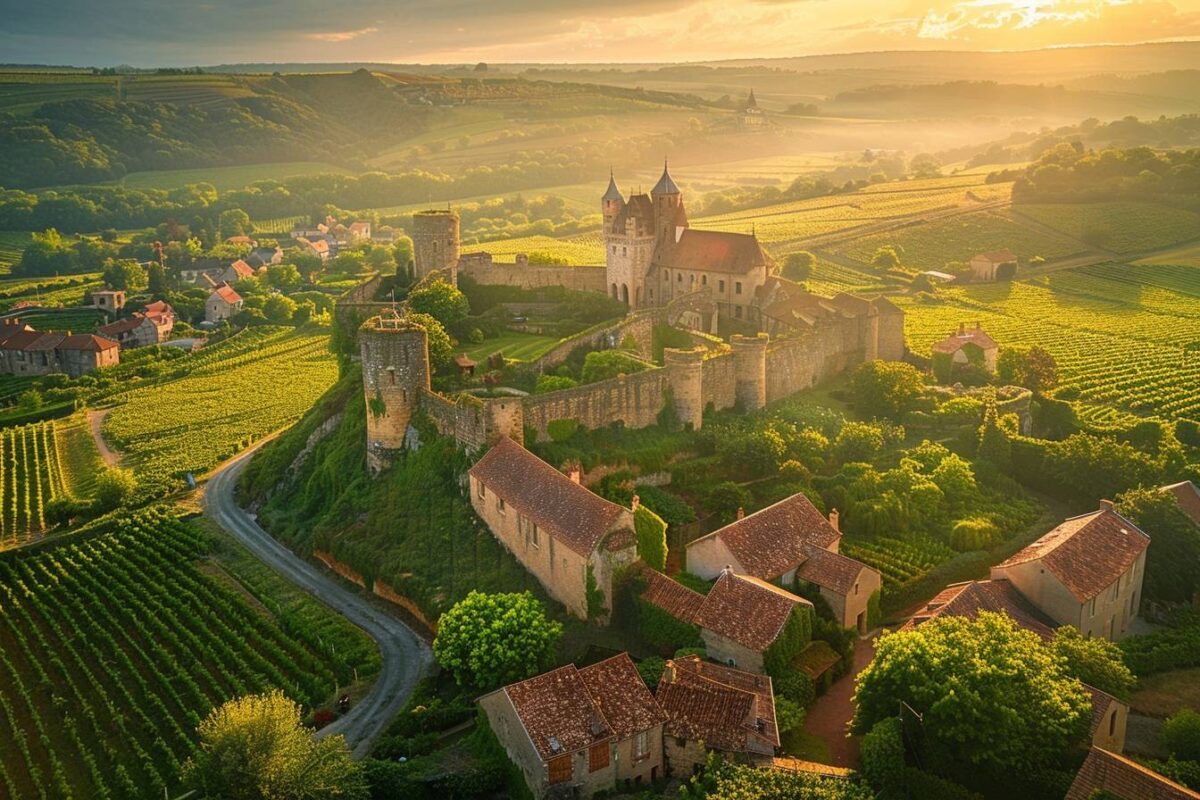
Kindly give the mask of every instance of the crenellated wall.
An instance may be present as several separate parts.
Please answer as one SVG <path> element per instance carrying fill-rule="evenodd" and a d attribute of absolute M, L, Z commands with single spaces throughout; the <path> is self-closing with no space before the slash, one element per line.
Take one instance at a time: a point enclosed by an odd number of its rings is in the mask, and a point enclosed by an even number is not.
<path fill-rule="evenodd" d="M 626 336 L 632 335 L 637 344 L 637 355 L 647 359 L 652 357 L 653 333 L 654 325 L 662 320 L 661 309 L 634 312 L 614 324 L 596 328 L 591 328 L 565 339 L 530 364 L 539 373 L 563 363 L 575 349 L 581 346 L 587 346 L 592 349 L 605 349 L 620 346 Z"/>

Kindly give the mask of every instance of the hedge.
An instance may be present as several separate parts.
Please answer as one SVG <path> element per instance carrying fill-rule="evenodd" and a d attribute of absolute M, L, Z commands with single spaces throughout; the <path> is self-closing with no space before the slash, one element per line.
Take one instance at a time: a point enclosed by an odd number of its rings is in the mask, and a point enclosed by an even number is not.
<path fill-rule="evenodd" d="M 652 510 L 640 504 L 634 513 L 634 518 L 638 555 L 646 564 L 656 570 L 661 571 L 665 569 L 668 550 L 666 534 L 667 528 L 666 522 Z"/>

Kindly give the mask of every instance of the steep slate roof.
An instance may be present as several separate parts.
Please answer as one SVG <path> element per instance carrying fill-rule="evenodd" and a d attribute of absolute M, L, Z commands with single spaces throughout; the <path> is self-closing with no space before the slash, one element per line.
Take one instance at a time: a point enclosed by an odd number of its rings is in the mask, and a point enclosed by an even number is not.
<path fill-rule="evenodd" d="M 1032 561 L 1039 561 L 1066 586 L 1080 602 L 1086 602 L 1108 587 L 1127 571 L 1149 544 L 1150 538 L 1132 523 L 1117 513 L 1108 505 L 1095 512 L 1068 519 L 1054 529 L 994 568 L 1000 570 Z"/>
<path fill-rule="evenodd" d="M 795 605 L 812 605 L 806 600 L 756 578 L 739 575 L 725 569 L 706 597 L 696 616 L 696 624 L 758 652 L 764 651 L 778 638 Z"/>
<path fill-rule="evenodd" d="M 954 353 L 967 344 L 973 344 L 984 350 L 996 349 L 998 345 L 992 337 L 982 330 L 980 323 L 976 322 L 973 329 L 960 324 L 959 330 L 951 334 L 948 338 L 932 345 L 932 351 L 942 353 Z"/>
<path fill-rule="evenodd" d="M 575 666 L 570 664 L 503 688 L 536 750 L 543 760 L 547 761 L 556 756 L 582 749 L 612 737 L 612 730 L 595 704 Z"/>
<path fill-rule="evenodd" d="M 612 232 L 623 235 L 626 231 L 627 220 L 632 219 L 637 220 L 644 233 L 652 232 L 654 228 L 654 211 L 653 204 L 649 196 L 644 194 L 633 194 L 628 200 L 614 219 L 612 226 Z"/>
<path fill-rule="evenodd" d="M 734 274 L 744 274 L 756 268 L 771 262 L 754 235 L 689 228 L 682 231 L 677 241 L 668 242 L 662 253 L 656 253 L 657 262 L 663 267 Z"/>
<path fill-rule="evenodd" d="M 680 190 L 671 177 L 668 168 L 667 164 L 664 160 L 664 169 L 660 178 L 651 191 L 651 195 L 670 194 L 680 194 Z"/>
<path fill-rule="evenodd" d="M 594 550 L 625 509 L 600 497 L 540 459 L 508 437 L 503 437 L 470 469 L 469 474 L 522 514 L 572 550 L 586 557 Z"/>
<path fill-rule="evenodd" d="M 971 581 L 950 585 L 944 589 L 902 626 L 900 630 L 911 630 L 929 620 L 944 616 L 959 616 L 974 620 L 981 611 L 1005 613 L 1020 627 L 1033 632 L 1047 640 L 1053 637 L 1053 624 L 1023 597 L 1008 580 Z"/>
<path fill-rule="evenodd" d="M 808 557 L 798 568 L 797 577 L 844 595 L 851 591 L 863 570 L 870 569 L 864 563 L 840 554 L 809 545 L 805 549 Z"/>
<path fill-rule="evenodd" d="M 612 201 L 624 203 L 624 199 L 615 182 L 615 177 L 610 172 L 610 181 L 605 193 L 602 197 L 602 201 Z"/>
<path fill-rule="evenodd" d="M 1016 261 L 1017 257 L 1010 249 L 1005 248 L 998 250 L 985 252 L 976 255 L 972 260 L 977 259 L 984 259 L 994 263 L 1006 263 Z"/>
<path fill-rule="evenodd" d="M 1169 492 L 1175 496 L 1181 510 L 1197 524 L 1200 525 L 1200 491 L 1191 480 L 1161 487 L 1161 491 Z"/>
<path fill-rule="evenodd" d="M 729 751 L 753 751 L 771 753 L 779 743 L 771 678 L 701 661 L 696 655 L 668 662 L 658 686 L 656 696 L 668 719 L 666 734 L 693 740 L 703 740 L 707 747 Z"/>
<path fill-rule="evenodd" d="M 824 550 L 840 539 L 840 535 L 804 494 L 798 493 L 734 522 L 690 544 L 712 537 L 720 538 L 746 573 L 764 579 L 775 579 L 796 567 L 810 557 L 808 545 Z"/>
<path fill-rule="evenodd" d="M 1096 791 L 1106 791 L 1123 800 L 1200 800 L 1200 794 L 1185 787 L 1123 756 L 1092 746 L 1084 763 L 1067 793 L 1065 800 L 1088 800 Z"/>
<path fill-rule="evenodd" d="M 699 614 L 700 609 L 704 602 L 705 596 L 689 588 L 656 570 L 647 568 L 644 572 L 647 584 L 640 598 L 654 605 L 676 618 L 686 622 L 694 622 Z"/>
<path fill-rule="evenodd" d="M 1121 702 L 1113 696 L 1099 689 L 1084 683 L 1084 688 L 1090 693 L 1092 704 L 1092 713 L 1089 731 L 1089 738 L 1093 737 L 1106 721 L 1108 713 L 1113 704 Z"/>
<path fill-rule="evenodd" d="M 615 656 L 579 670 L 579 675 L 599 710 L 616 737 L 625 738 L 667 721 L 667 716 L 647 687 L 627 652 Z"/>

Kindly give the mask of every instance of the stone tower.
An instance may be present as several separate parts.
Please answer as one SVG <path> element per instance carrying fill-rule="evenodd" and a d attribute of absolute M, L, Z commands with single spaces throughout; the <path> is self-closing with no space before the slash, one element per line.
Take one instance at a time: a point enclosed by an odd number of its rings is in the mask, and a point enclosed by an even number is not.
<path fill-rule="evenodd" d="M 655 234 L 653 204 L 646 194 L 632 194 L 628 201 L 623 198 L 611 175 L 608 189 L 601 199 L 606 259 L 606 280 L 611 298 L 623 301 L 630 309 L 654 304 L 653 288 L 646 286 L 646 278 L 654 253 Z"/>
<path fill-rule="evenodd" d="M 460 223 L 458 214 L 449 210 L 428 210 L 413 214 L 412 236 L 414 252 L 415 279 L 419 281 L 435 270 L 448 269 L 455 280 L 460 251 Z"/>
<path fill-rule="evenodd" d="M 766 404 L 767 393 L 766 376 L 766 360 L 769 338 L 767 334 L 761 333 L 755 336 L 732 335 L 730 342 L 734 361 L 736 378 L 736 402 L 739 409 L 744 412 L 751 412 L 763 408 Z"/>
<path fill-rule="evenodd" d="M 364 322 L 358 335 L 362 365 L 366 418 L 368 465 L 373 474 L 388 465 L 391 454 L 401 450 L 404 445 L 409 423 L 421 400 L 421 391 L 430 389 L 430 367 L 426 332 L 422 327 L 408 321 L 391 308 Z"/>
<path fill-rule="evenodd" d="M 704 406 L 703 393 L 703 369 L 705 350 L 701 348 L 686 350 L 664 348 L 664 359 L 676 414 L 680 422 L 686 426 L 690 425 L 693 430 L 699 430 L 702 426 Z"/>

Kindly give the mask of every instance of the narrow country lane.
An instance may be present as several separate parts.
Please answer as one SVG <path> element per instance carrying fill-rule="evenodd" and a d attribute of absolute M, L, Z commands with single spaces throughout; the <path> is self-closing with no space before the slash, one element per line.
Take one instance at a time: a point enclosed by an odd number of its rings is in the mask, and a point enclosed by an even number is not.
<path fill-rule="evenodd" d="M 368 753 L 372 744 L 411 695 L 418 681 L 433 664 L 432 653 L 427 644 L 405 624 L 339 584 L 332 578 L 299 557 L 273 538 L 236 502 L 235 489 L 238 477 L 256 448 L 251 448 L 223 465 L 210 475 L 204 498 L 204 513 L 248 548 L 256 557 L 367 632 L 377 643 L 381 652 L 381 669 L 370 691 L 346 714 L 321 730 L 320 735 L 339 733 L 345 735 L 355 757 L 362 758 Z"/>

